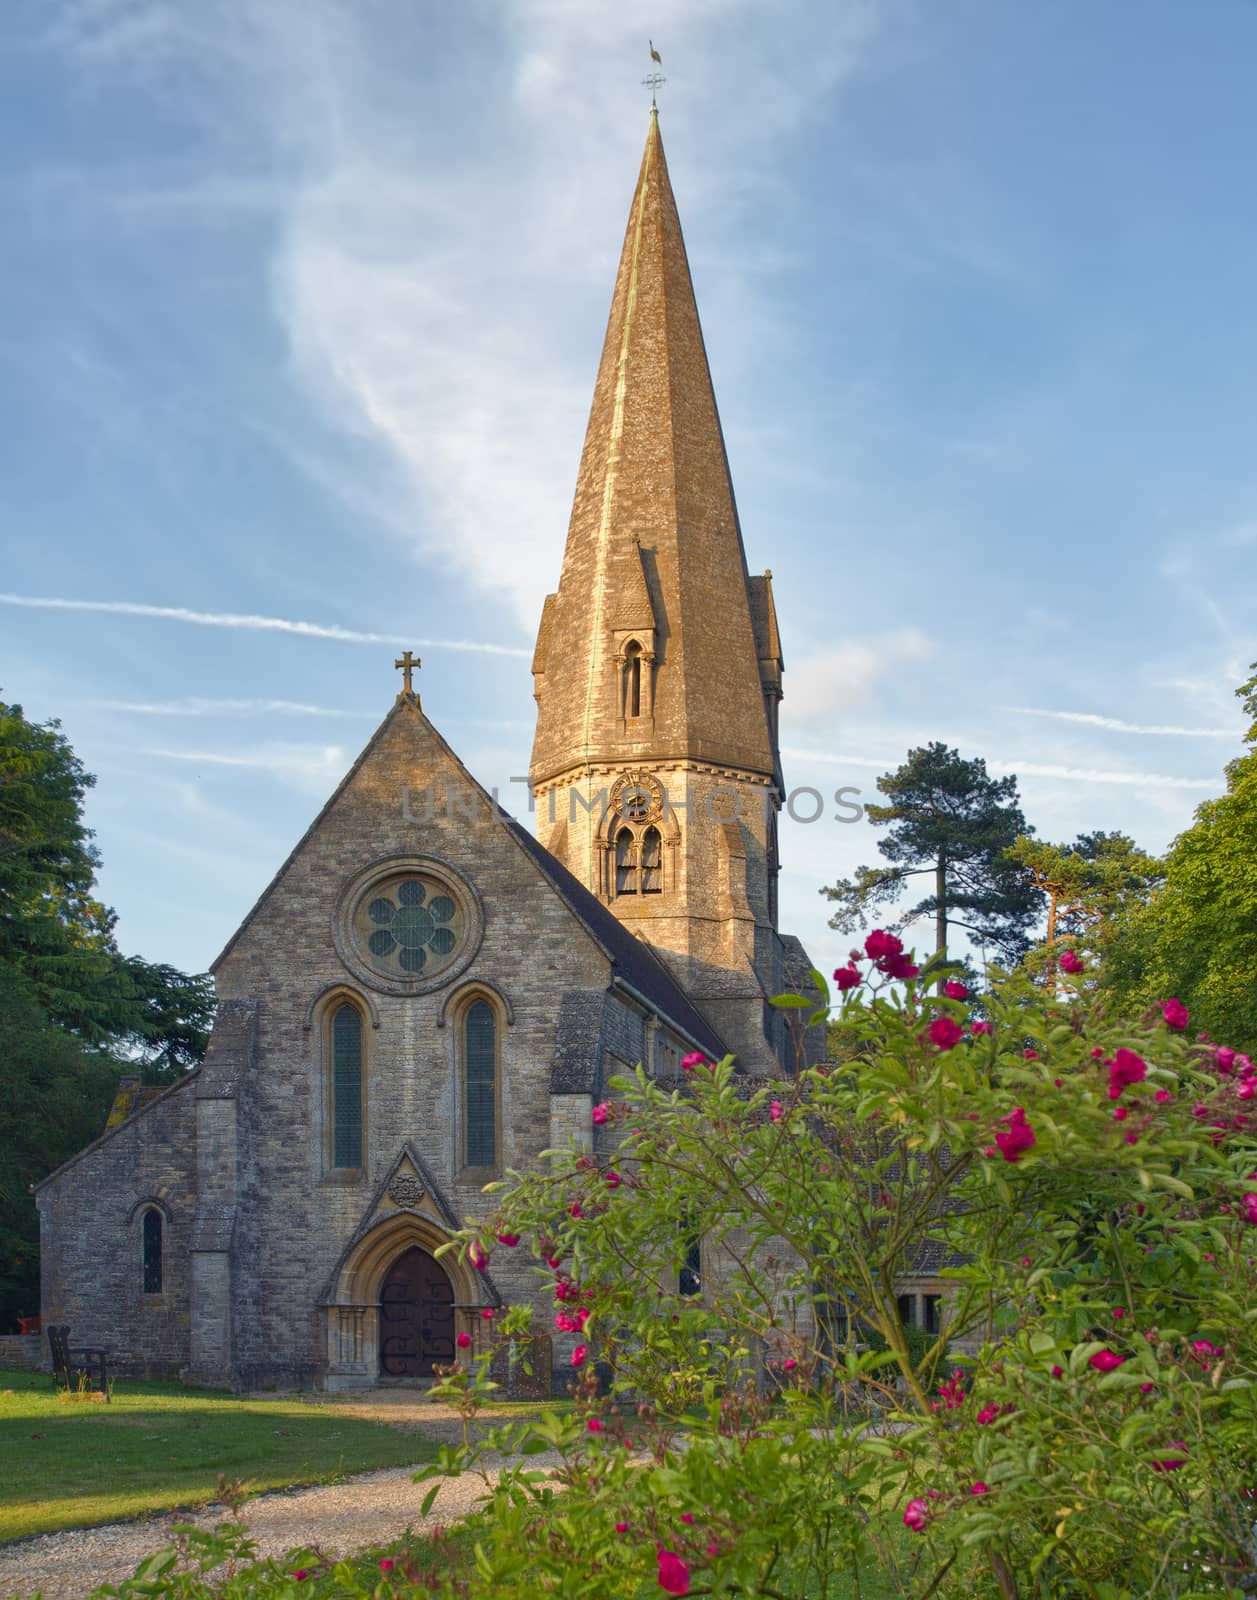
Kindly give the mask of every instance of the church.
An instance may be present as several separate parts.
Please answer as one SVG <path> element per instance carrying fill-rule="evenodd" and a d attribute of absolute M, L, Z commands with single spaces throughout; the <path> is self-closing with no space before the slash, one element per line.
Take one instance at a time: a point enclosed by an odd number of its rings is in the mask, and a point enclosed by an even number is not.
<path fill-rule="evenodd" d="M 777 931 L 778 813 L 784 791 L 777 741 L 783 663 L 770 575 L 750 576 L 679 219 L 653 108 L 612 297 L 557 590 L 545 600 L 532 668 L 537 711 L 529 790 L 535 833 L 507 814 L 463 765 L 424 711 L 407 651 L 401 689 L 373 737 L 213 964 L 219 1011 L 203 1064 L 161 1092 L 126 1082 L 101 1137 L 39 1184 L 44 1324 L 69 1323 L 74 1342 L 108 1347 L 119 1370 L 243 1390 L 274 1385 L 350 1389 L 421 1378 L 455 1355 L 458 1333 L 482 1340 L 484 1307 L 535 1300 L 538 1285 L 523 1252 L 500 1251 L 484 1274 L 433 1252 L 486 1205 L 481 1189 L 508 1168 L 529 1169 L 541 1149 L 591 1139 L 591 1113 L 611 1076 L 639 1065 L 666 1079 L 694 1049 L 761 1076 L 794 1070 L 794 1050 L 768 997 L 804 982 L 809 963 L 798 941 Z"/>

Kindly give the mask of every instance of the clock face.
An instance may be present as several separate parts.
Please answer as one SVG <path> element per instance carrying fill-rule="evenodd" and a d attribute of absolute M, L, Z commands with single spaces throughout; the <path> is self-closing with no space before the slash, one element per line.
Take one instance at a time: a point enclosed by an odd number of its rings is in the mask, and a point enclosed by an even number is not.
<path fill-rule="evenodd" d="M 364 959 L 380 974 L 401 980 L 434 978 L 457 960 L 466 942 L 466 916 L 447 886 L 426 873 L 402 873 L 375 883 L 360 895 L 352 917 L 355 942 Z"/>
<path fill-rule="evenodd" d="M 662 814 L 663 788 L 658 778 L 648 773 L 635 772 L 622 775 L 613 785 L 610 794 L 610 808 L 615 815 L 630 823 L 639 823 L 658 819 Z"/>

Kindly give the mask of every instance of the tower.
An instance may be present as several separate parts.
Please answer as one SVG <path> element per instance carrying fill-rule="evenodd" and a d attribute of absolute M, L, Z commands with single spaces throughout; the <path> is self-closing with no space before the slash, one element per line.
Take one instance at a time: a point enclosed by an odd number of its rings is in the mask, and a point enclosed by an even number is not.
<path fill-rule="evenodd" d="M 777 932 L 777 816 L 782 790 L 777 731 L 782 663 L 769 575 L 749 576 L 719 416 L 656 111 L 652 108 L 643 159 L 631 206 L 585 439 L 558 590 L 545 601 L 533 666 L 538 711 L 531 772 L 541 841 L 628 926 L 653 945 L 747 1067 L 774 1071 L 782 1052 L 777 1020 L 764 1001 L 782 987 L 785 951 Z"/>

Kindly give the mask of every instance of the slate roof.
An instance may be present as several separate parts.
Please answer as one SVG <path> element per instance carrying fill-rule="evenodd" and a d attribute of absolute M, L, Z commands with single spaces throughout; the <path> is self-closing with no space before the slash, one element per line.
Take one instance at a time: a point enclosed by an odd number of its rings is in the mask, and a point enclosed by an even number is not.
<path fill-rule="evenodd" d="M 520 823 L 510 816 L 503 816 L 505 824 L 552 885 L 570 911 L 579 918 L 613 963 L 615 974 L 640 994 L 645 1001 L 717 1060 L 729 1052 L 719 1036 L 686 995 L 651 948 L 628 931 L 608 909 Z"/>

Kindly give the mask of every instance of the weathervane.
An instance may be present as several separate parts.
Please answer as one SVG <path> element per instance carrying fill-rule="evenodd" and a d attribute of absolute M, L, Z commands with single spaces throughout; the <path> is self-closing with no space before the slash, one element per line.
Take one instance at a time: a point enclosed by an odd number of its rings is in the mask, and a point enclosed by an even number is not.
<path fill-rule="evenodd" d="M 645 79 L 641 80 L 643 86 L 651 89 L 652 97 L 652 109 L 656 107 L 656 96 L 657 88 L 668 80 L 660 73 L 653 70 Z M 660 66 L 662 65 L 662 57 L 653 45 L 653 41 L 648 40 L 651 60 Z"/>

